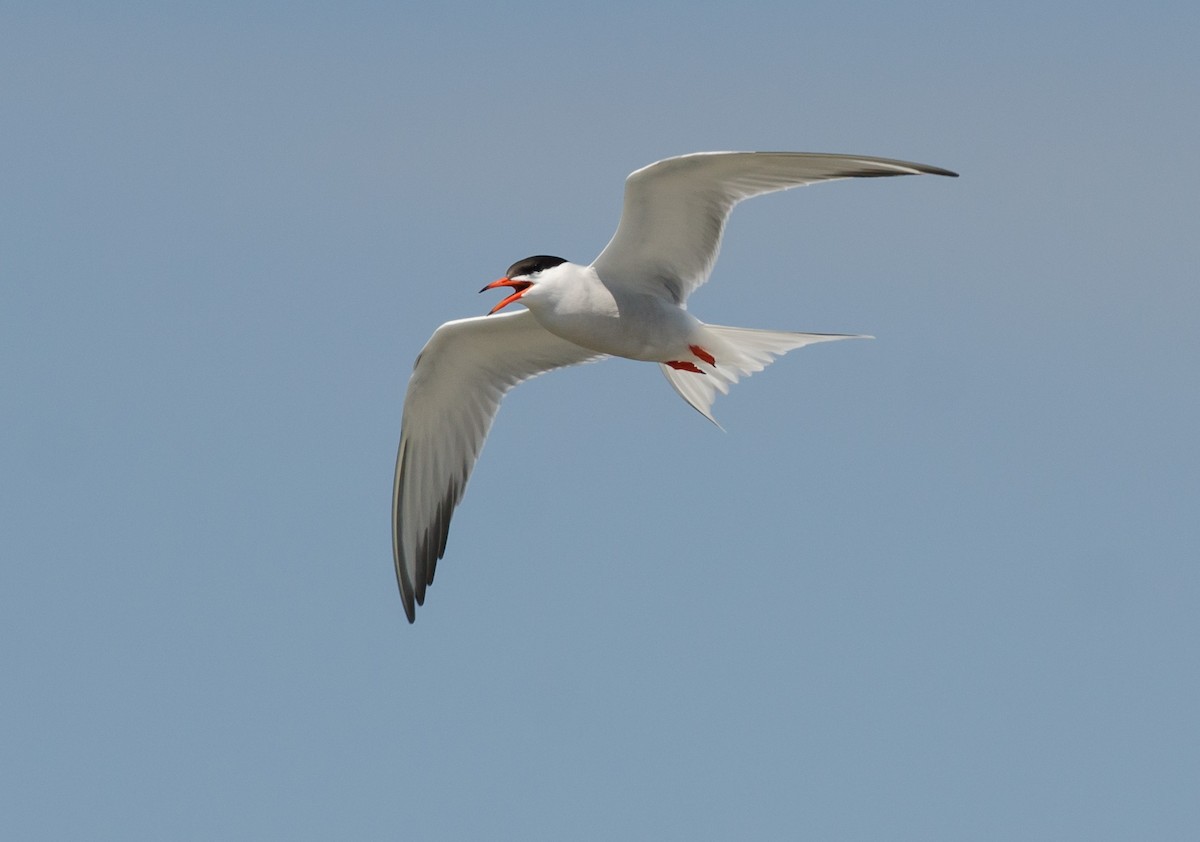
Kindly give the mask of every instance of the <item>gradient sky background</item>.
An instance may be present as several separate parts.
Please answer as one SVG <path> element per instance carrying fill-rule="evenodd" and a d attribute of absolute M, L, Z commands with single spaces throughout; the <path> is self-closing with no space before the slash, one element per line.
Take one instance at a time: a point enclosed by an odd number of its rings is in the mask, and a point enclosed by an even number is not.
<path fill-rule="evenodd" d="M 10 839 L 679 839 L 1018 840 L 1193 839 L 1200 822 L 1200 233 L 1200 12 L 1194 3 L 796 4 L 427 5 L 380 3 L 8 3 L 0 14 L 0 673 L 0 821 Z M 615 229 L 625 174 L 660 157 L 707 149 L 790 149 L 894 156 L 955 169 L 963 177 L 846 181 L 753 200 L 735 212 L 714 278 L 690 302 L 700 319 L 734 325 L 877 335 L 795 352 L 717 402 L 722 434 L 680 401 L 653 366 L 617 361 L 551 375 L 519 388 L 502 408 L 416 626 L 406 624 L 392 573 L 388 509 L 403 393 L 413 359 L 439 322 L 484 312 L 497 298 L 475 294 L 514 260 L 545 251 L 587 263 Z"/>

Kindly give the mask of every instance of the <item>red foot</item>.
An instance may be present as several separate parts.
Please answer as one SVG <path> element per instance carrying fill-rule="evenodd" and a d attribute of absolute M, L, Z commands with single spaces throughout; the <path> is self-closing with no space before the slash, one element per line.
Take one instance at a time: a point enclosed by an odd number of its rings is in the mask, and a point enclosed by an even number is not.
<path fill-rule="evenodd" d="M 666 361 L 665 364 L 677 370 L 681 370 L 701 374 L 705 374 L 705 372 L 700 369 L 693 363 L 689 361 Z"/>
<path fill-rule="evenodd" d="M 715 359 L 711 354 L 701 347 L 697 345 L 689 345 L 689 348 L 695 356 L 711 366 L 715 366 Z"/>

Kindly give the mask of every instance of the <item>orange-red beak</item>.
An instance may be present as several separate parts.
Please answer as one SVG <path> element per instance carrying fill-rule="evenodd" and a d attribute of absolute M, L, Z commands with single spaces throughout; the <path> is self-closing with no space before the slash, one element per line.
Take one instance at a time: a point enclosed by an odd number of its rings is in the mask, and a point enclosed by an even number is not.
<path fill-rule="evenodd" d="M 483 287 L 480 292 L 501 287 L 510 287 L 515 291 L 503 299 L 489 311 L 489 315 L 494 314 L 508 305 L 518 300 L 533 284 L 528 281 L 517 281 L 503 277 Z"/>

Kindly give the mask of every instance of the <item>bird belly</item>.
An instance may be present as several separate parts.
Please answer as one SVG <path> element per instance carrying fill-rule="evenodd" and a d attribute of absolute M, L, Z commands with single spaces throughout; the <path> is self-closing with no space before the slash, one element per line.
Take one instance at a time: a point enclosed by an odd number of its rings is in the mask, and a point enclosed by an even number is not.
<path fill-rule="evenodd" d="M 685 353 L 699 322 L 685 311 L 647 296 L 645 301 L 632 300 L 617 302 L 589 302 L 593 306 L 573 307 L 557 307 L 545 313 L 532 308 L 536 319 L 549 331 L 580 346 L 602 353 L 636 360 L 660 362 L 678 358 Z"/>

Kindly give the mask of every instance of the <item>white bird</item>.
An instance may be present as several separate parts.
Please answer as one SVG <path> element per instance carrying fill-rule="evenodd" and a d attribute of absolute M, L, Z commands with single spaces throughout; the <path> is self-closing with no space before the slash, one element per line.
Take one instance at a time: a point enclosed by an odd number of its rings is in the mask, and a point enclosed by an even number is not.
<path fill-rule="evenodd" d="M 737 202 L 762 194 L 834 179 L 925 174 L 958 175 L 938 167 L 881 158 L 811 153 L 710 152 L 665 159 L 633 172 L 626 181 L 622 214 L 614 237 L 589 267 L 542 254 L 519 261 L 483 290 L 505 287 L 513 290 L 485 316 L 451 321 L 439 326 L 416 360 L 405 398 L 393 493 L 393 545 L 395 569 L 406 615 L 411 624 L 445 550 L 450 521 L 504 394 L 520 382 L 553 369 L 614 356 L 658 363 L 675 391 L 714 424 L 711 407 L 716 394 L 790 350 L 814 343 L 852 337 L 844 335 L 783 332 L 708 325 L 686 311 L 686 297 L 707 280 L 717 257 L 726 219 Z M 513 302 L 525 305 L 525 311 L 492 315 Z"/>

